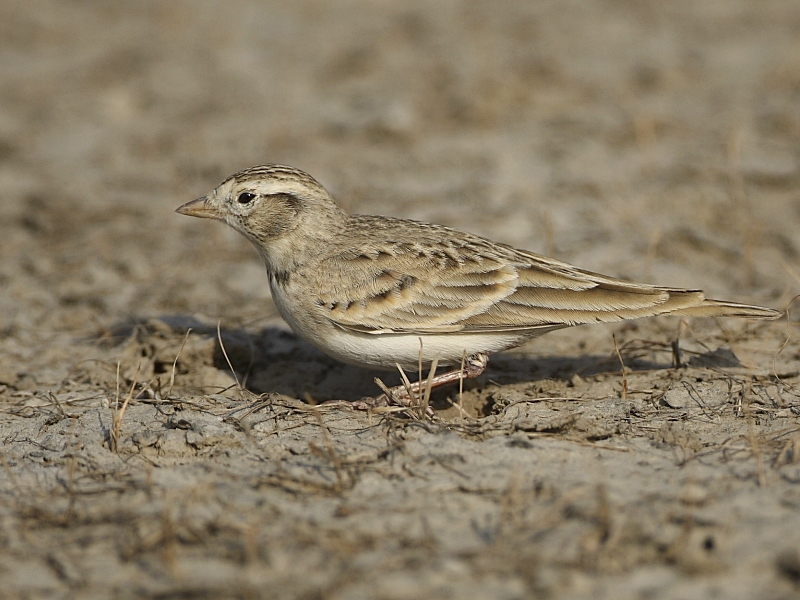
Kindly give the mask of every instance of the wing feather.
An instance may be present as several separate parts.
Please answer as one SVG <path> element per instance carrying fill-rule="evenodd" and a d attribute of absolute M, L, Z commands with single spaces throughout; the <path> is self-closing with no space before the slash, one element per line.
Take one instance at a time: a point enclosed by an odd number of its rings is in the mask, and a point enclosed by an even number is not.
<path fill-rule="evenodd" d="M 327 319 L 342 328 L 369 333 L 415 333 L 424 334 L 465 332 L 541 332 L 584 323 L 610 322 L 665 313 L 722 315 L 727 311 L 744 315 L 750 307 L 706 300 L 701 291 L 674 289 L 629 282 L 576 268 L 559 261 L 444 228 L 406 221 L 398 221 L 403 237 L 417 240 L 413 242 L 386 242 L 376 247 L 374 242 L 368 247 L 350 247 L 320 260 L 321 268 L 342 276 L 314 286 L 318 291 L 315 302 Z M 334 265 L 347 261 L 347 270 Z"/>

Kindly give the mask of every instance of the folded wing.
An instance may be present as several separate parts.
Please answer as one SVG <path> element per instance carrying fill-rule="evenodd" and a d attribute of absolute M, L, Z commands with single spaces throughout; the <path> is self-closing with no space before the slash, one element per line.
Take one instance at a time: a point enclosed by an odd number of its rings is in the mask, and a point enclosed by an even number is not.
<path fill-rule="evenodd" d="M 419 334 L 502 331 L 547 330 L 587 323 L 611 322 L 668 313 L 691 316 L 731 316 L 757 318 L 775 318 L 780 314 L 770 309 L 706 299 L 702 291 L 677 289 L 633 283 L 578 269 L 562 262 L 474 237 L 460 237 L 443 241 L 439 230 L 437 240 L 423 240 L 417 243 L 390 243 L 379 249 L 351 249 L 327 260 L 347 260 L 353 267 L 347 280 L 330 281 L 320 288 L 316 302 L 328 319 L 342 328 L 371 333 L 414 333 Z"/>

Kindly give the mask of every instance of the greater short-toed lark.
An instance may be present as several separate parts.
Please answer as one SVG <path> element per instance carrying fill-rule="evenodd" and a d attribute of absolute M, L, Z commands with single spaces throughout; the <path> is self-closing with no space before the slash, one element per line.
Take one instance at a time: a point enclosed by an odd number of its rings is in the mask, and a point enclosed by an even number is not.
<path fill-rule="evenodd" d="M 300 337 L 338 360 L 363 367 L 416 370 L 421 356 L 423 364 L 461 365 L 466 356 L 467 370 L 451 375 L 449 381 L 481 373 L 488 354 L 517 346 L 544 333 L 573 325 L 618 321 L 663 314 L 711 317 L 777 318 L 780 314 L 772 309 L 704 298 L 704 292 L 633 283 L 583 270 L 562 262 L 439 225 L 388 217 L 346 214 L 316 180 L 296 168 L 264 164 L 232 175 L 206 196 L 187 203 L 176 210 L 181 214 L 222 220 L 251 240 L 265 261 L 273 298 L 282 317 Z"/>

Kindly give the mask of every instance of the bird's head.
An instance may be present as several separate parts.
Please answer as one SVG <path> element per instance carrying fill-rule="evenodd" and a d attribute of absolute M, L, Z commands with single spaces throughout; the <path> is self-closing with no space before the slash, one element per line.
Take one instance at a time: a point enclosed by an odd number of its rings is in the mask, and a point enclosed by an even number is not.
<path fill-rule="evenodd" d="M 180 206 L 176 211 L 181 214 L 224 221 L 249 239 L 269 262 L 277 258 L 276 252 L 302 249 L 298 246 L 299 240 L 316 239 L 335 234 L 346 218 L 346 213 L 339 208 L 321 184 L 304 172 L 291 167 L 271 164 L 249 168 L 232 175 L 207 195 Z"/>

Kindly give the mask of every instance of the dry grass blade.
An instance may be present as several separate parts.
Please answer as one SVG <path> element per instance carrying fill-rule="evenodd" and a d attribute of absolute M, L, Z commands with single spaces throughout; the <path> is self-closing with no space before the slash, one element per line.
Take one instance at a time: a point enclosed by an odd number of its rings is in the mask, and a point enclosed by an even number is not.
<path fill-rule="evenodd" d="M 671 343 L 672 356 L 674 368 L 682 368 L 686 366 L 683 361 L 682 354 L 680 346 L 680 339 L 674 339 Z"/>
<path fill-rule="evenodd" d="M 120 436 L 121 436 L 121 423 L 128 405 L 133 396 L 135 388 L 138 383 L 138 378 L 141 367 L 141 363 L 137 366 L 137 370 L 135 375 L 129 392 L 120 409 L 119 404 L 119 364 L 118 362 L 117 375 L 117 395 L 115 401 L 115 406 L 112 412 L 112 426 L 110 432 L 110 445 L 113 452 L 118 452 Z"/>
<path fill-rule="evenodd" d="M 621 396 L 621 400 L 627 400 L 628 388 L 626 369 L 615 334 L 612 334 L 612 338 L 614 343 L 615 350 L 621 366 L 622 387 Z"/>
<path fill-rule="evenodd" d="M 423 342 L 422 337 L 418 338 L 419 343 L 418 360 L 418 381 L 421 382 L 423 375 Z"/>
<path fill-rule="evenodd" d="M 77 419 L 73 419 L 70 431 L 70 437 L 73 443 L 72 452 L 67 481 L 68 505 L 65 517 L 65 525 L 71 523 L 74 512 L 76 498 L 75 481 L 75 474 L 77 467 L 78 450 L 75 435 L 75 430 L 77 423 Z"/>
<path fill-rule="evenodd" d="M 758 485 L 763 488 L 767 486 L 767 476 L 764 458 L 760 442 L 756 433 L 755 422 L 752 411 L 747 410 L 747 435 L 745 438 L 750 446 L 751 451 L 756 461 L 757 469 Z M 751 386 L 748 383 L 748 388 Z"/>
<path fill-rule="evenodd" d="M 176 370 L 176 366 L 180 356 L 187 342 L 192 329 L 188 328 L 185 335 L 184 339 L 174 360 L 172 366 L 170 377 L 169 388 L 168 387 L 167 397 L 171 397 L 174 386 Z"/>
<path fill-rule="evenodd" d="M 400 365 L 396 363 L 398 369 L 404 386 L 407 392 L 409 397 L 409 401 L 412 406 L 418 404 L 419 399 L 415 397 L 412 385 L 404 370 Z"/>
<path fill-rule="evenodd" d="M 433 385 L 432 385 L 438 365 L 439 358 L 437 356 L 433 361 L 427 378 L 425 387 L 424 394 L 421 394 L 420 403 L 420 418 L 425 418 L 429 411 L 430 399 Z M 459 379 L 463 382 L 463 377 Z"/>
<path fill-rule="evenodd" d="M 394 401 L 396 400 L 391 389 L 379 378 L 375 376 L 374 381 L 375 383 L 387 397 L 388 400 Z"/>
<path fill-rule="evenodd" d="M 463 376 L 459 378 L 458 408 L 459 410 L 460 423 L 463 427 L 464 421 L 463 396 L 463 388 L 464 378 Z M 464 350 L 462 354 L 462 359 L 461 363 L 460 368 L 461 373 L 463 374 L 465 370 L 466 358 L 466 350 Z"/>
<path fill-rule="evenodd" d="M 226 350 L 221 336 L 221 320 L 218 320 L 217 327 L 217 335 L 221 350 L 228 366 L 236 382 L 236 386 L 241 398 L 243 399 L 243 389 L 241 385 L 237 375 L 233 367 Z"/>
<path fill-rule="evenodd" d="M 115 403 L 115 408 L 118 406 L 120 394 L 120 369 L 121 365 L 118 360 L 116 371 L 116 380 Z"/>

